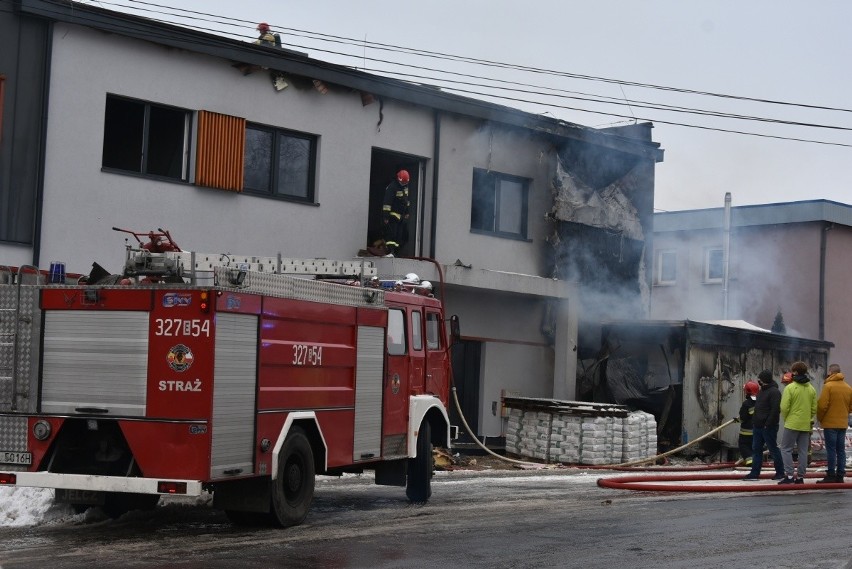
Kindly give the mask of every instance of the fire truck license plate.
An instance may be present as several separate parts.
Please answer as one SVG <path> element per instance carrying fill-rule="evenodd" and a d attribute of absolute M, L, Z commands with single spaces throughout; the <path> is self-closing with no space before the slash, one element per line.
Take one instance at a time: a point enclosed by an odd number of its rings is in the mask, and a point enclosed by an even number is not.
<path fill-rule="evenodd" d="M 105 504 L 105 495 L 103 492 L 69 489 L 55 489 L 55 502 L 85 505 L 91 505 L 100 506 Z"/>
<path fill-rule="evenodd" d="M 30 452 L 4 451 L 0 450 L 0 463 L 9 464 L 13 464 L 30 465 L 32 462 L 32 456 Z"/>

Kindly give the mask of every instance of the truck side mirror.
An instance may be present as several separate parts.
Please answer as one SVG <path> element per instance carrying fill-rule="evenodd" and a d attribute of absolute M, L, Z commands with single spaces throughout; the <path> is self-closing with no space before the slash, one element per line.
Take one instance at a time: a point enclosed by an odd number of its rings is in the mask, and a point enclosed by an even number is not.
<path fill-rule="evenodd" d="M 450 318 L 450 343 L 453 344 L 460 342 L 461 335 L 460 330 L 459 317 L 456 315 L 452 315 Z"/>

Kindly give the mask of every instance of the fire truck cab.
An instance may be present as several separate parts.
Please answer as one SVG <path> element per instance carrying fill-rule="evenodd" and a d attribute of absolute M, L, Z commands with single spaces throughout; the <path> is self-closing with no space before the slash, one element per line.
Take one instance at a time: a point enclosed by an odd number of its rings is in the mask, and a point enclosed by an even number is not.
<path fill-rule="evenodd" d="M 26 284 L 27 269 L 10 270 L 0 286 L 0 485 L 55 488 L 57 498 L 80 509 L 97 504 L 114 517 L 130 509 L 153 507 L 163 494 L 199 495 L 212 491 L 214 507 L 224 509 L 235 523 L 271 522 L 283 527 L 304 521 L 313 496 L 315 476 L 374 470 L 376 484 L 405 486 L 408 499 L 422 503 L 431 496 L 432 444 L 450 447 L 448 404 L 450 375 L 449 346 L 442 304 L 415 275 L 382 280 L 367 260 L 339 261 L 202 255 L 183 251 L 128 246 L 124 274 L 85 278 L 78 283 Z"/>

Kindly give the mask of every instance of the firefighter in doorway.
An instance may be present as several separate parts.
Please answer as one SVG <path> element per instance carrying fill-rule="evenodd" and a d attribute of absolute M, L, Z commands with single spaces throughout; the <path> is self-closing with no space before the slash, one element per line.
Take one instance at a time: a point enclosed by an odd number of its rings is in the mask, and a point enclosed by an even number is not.
<path fill-rule="evenodd" d="M 410 203 L 409 198 L 408 187 L 410 176 L 407 170 L 402 169 L 397 173 L 396 178 L 385 188 L 382 213 L 384 230 L 383 234 L 385 243 L 388 253 L 395 255 L 406 243 L 408 239 L 408 224 Z"/>

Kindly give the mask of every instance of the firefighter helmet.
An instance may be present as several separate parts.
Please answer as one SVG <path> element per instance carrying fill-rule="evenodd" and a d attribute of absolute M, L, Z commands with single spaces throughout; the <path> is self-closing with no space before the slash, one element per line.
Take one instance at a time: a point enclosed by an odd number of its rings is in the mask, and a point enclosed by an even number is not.
<path fill-rule="evenodd" d="M 257 29 L 259 32 L 264 33 L 269 32 L 270 28 L 269 24 L 265 22 L 262 22 L 258 24 Z"/>
<path fill-rule="evenodd" d="M 410 284 L 419 285 L 421 282 L 421 280 L 417 274 L 413 273 L 409 273 L 405 275 L 405 276 L 402 282 L 406 284 Z"/>
<path fill-rule="evenodd" d="M 410 176 L 408 171 L 404 169 L 401 169 L 397 174 L 397 178 L 401 185 L 406 185 L 408 184 L 410 180 Z"/>
<path fill-rule="evenodd" d="M 744 384 L 744 391 L 746 396 L 756 396 L 759 391 L 759 386 L 757 382 L 753 381 L 749 381 Z"/>

